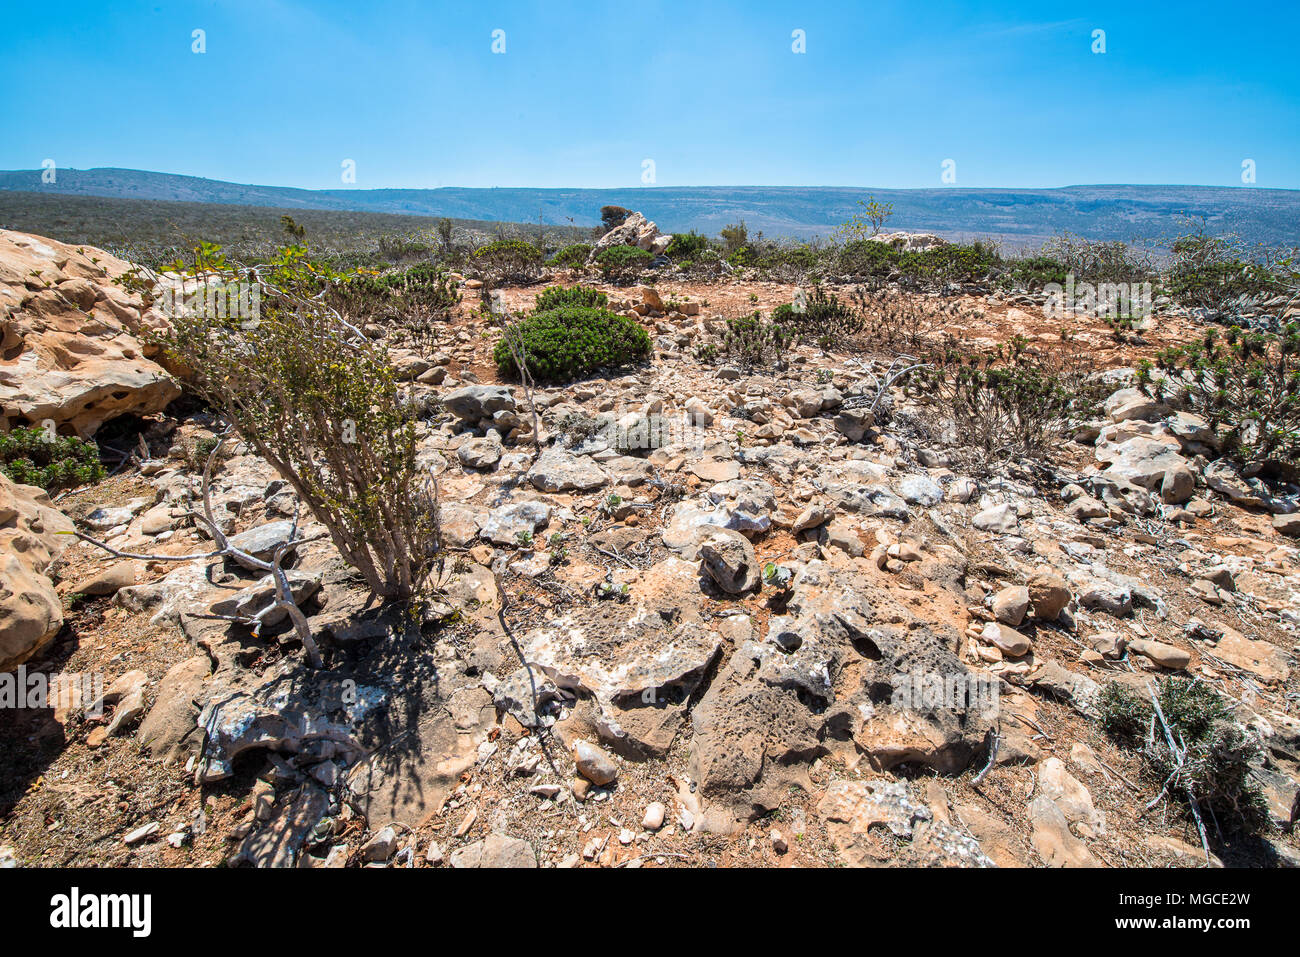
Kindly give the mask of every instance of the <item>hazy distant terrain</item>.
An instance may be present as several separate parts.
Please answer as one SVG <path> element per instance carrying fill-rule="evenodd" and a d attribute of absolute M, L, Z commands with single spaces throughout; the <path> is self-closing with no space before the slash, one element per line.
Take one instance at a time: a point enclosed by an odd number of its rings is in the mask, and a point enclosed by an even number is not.
<path fill-rule="evenodd" d="M 0 172 L 0 193 L 15 191 L 53 196 L 90 196 L 319 211 L 351 211 L 471 220 L 537 223 L 539 218 L 548 226 L 596 226 L 602 204 L 616 204 L 642 211 L 668 232 L 695 230 L 709 234 L 740 220 L 770 236 L 809 237 L 826 234 L 854 214 L 856 202 L 869 194 L 894 205 L 895 213 L 887 228 L 934 232 L 953 238 L 991 237 L 1024 246 L 1064 231 L 1095 239 L 1158 240 L 1186 230 L 1188 217 L 1205 220 L 1212 232 L 1232 232 L 1251 242 L 1300 244 L 1300 191 L 1220 187 L 1109 185 L 1036 190 L 947 188 L 902 190 L 837 187 L 651 187 L 611 189 L 472 188 L 311 190 L 283 187 L 242 185 L 181 175 L 121 169 L 57 170 L 57 184 L 41 184 L 40 170 Z"/>
<path fill-rule="evenodd" d="M 68 243 L 93 245 L 132 261 L 155 265 L 187 254 L 201 241 L 216 242 L 238 261 L 268 257 L 287 240 L 280 218 L 287 213 L 306 230 L 306 237 L 317 255 L 342 257 L 352 264 L 390 262 L 421 254 L 421 246 L 436 244 L 438 219 L 434 217 L 341 210 L 322 210 L 103 197 L 82 194 L 0 191 L 0 227 L 42 235 Z M 453 219 L 453 239 L 458 243 L 487 241 L 500 236 L 538 241 L 538 225 Z M 545 225 L 545 243 L 549 246 L 591 239 L 591 228 Z"/>

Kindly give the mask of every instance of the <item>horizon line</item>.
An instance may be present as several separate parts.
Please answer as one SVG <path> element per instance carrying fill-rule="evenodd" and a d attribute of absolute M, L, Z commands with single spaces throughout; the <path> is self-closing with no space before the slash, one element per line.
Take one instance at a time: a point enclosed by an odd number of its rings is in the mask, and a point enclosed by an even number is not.
<path fill-rule="evenodd" d="M 508 185 L 478 186 L 448 185 L 441 186 L 315 187 L 253 182 L 245 183 L 192 174 L 130 167 L 96 166 L 87 168 L 69 167 L 55 167 L 61 171 L 75 172 L 117 171 L 179 177 L 235 186 L 298 190 L 315 193 L 371 193 L 383 191 L 493 190 L 543 190 L 626 191 L 647 192 L 668 190 L 717 189 L 793 190 L 808 189 L 869 190 L 904 192 L 957 192 L 966 190 L 1043 191 L 1090 188 L 1170 188 L 1260 191 L 1300 192 L 1300 187 L 1182 183 L 1075 183 L 1052 186 L 968 186 L 955 184 L 939 186 L 876 186 L 845 184 L 819 184 L 785 185 L 725 183 L 666 186 L 654 185 L 544 186 Z M 39 177 L 44 171 L 40 169 L 3 169 L 0 175 L 30 173 Z M 58 185 L 39 183 L 40 187 L 49 187 L 49 192 L 58 192 Z M 14 191 L 1 185 L 0 190 Z"/>

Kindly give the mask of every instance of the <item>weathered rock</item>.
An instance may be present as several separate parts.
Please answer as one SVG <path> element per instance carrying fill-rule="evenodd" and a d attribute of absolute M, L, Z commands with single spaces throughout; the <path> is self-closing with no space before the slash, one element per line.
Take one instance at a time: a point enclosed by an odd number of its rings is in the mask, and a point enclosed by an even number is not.
<path fill-rule="evenodd" d="M 1292 537 L 1300 537 L 1300 512 L 1286 514 L 1277 514 L 1273 516 L 1272 523 L 1275 530 L 1284 535 Z"/>
<path fill-rule="evenodd" d="M 534 487 L 544 492 L 587 491 L 607 485 L 609 478 L 589 457 L 573 455 L 558 447 L 552 447 L 545 450 L 538 458 L 528 476 Z"/>
<path fill-rule="evenodd" d="M 51 582 L 44 574 L 51 561 L 63 551 L 72 537 L 60 533 L 72 530 L 72 522 L 52 506 L 45 492 L 35 487 L 19 485 L 0 474 L 0 671 L 11 670 L 37 653 L 58 633 L 63 621 L 61 602 Z M 0 229 L 0 244 L 5 232 Z"/>
<path fill-rule="evenodd" d="M 449 865 L 453 868 L 534 868 L 538 867 L 536 851 L 529 842 L 502 834 L 493 833 L 484 839 L 453 851 L 449 858 Z"/>
<path fill-rule="evenodd" d="M 257 582 L 228 597 L 215 602 L 210 609 L 213 614 L 251 619 L 272 605 L 276 589 L 272 575 L 268 574 Z M 322 577 L 319 572 L 310 572 L 293 569 L 285 572 L 291 594 L 295 603 L 300 605 L 320 588 Z M 263 613 L 259 621 L 265 626 L 272 626 L 284 620 L 288 614 L 284 609 L 277 607 Z"/>
<path fill-rule="evenodd" d="M 1018 517 L 1014 508 L 1009 503 L 1001 503 L 989 507 L 976 514 L 971 521 L 974 527 L 980 530 L 993 532 L 1008 533 L 1015 531 L 1018 526 Z"/>
<path fill-rule="evenodd" d="M 913 866 L 993 867 L 993 863 L 982 851 L 978 841 L 967 832 L 947 822 L 937 820 L 929 806 L 912 797 L 906 781 L 838 781 L 831 784 L 816 808 L 842 857 L 852 866 L 896 866 L 900 863 Z M 887 830 L 894 840 L 880 840 L 879 830 Z M 902 861 L 898 860 L 898 842 L 903 840 Z"/>
<path fill-rule="evenodd" d="M 0 229 L 0 340 L 4 354 L 0 362 L 0 422 L 5 432 L 18 425 L 50 420 L 83 436 L 90 436 L 104 422 L 121 414 L 145 415 L 162 411 L 181 392 L 174 379 L 151 358 L 157 351 L 140 339 L 142 333 L 161 326 L 165 320 L 155 308 L 145 308 L 139 298 L 114 285 L 112 279 L 125 273 L 130 265 L 99 249 L 66 245 L 53 240 Z"/>
<path fill-rule="evenodd" d="M 501 441 L 493 435 L 488 437 L 470 439 L 461 444 L 457 450 L 457 457 L 464 467 L 475 469 L 488 469 L 493 467 L 501 460 L 504 450 Z"/>
<path fill-rule="evenodd" d="M 981 634 L 981 638 L 996 647 L 1005 654 L 1014 657 L 1019 657 L 1028 653 L 1033 648 L 1028 638 L 1019 632 L 999 622 L 988 622 Z"/>
<path fill-rule="evenodd" d="M 622 224 L 606 232 L 593 246 L 588 262 L 594 263 L 599 254 L 608 248 L 621 245 L 635 246 L 657 255 L 662 254 L 672 240 L 671 235 L 661 233 L 655 223 L 650 221 L 640 212 L 632 212 Z"/>
<path fill-rule="evenodd" d="M 1118 447 L 1115 457 L 1104 473 L 1107 477 L 1127 481 L 1148 490 L 1160 488 L 1166 474 L 1172 471 L 1189 471 L 1188 463 L 1177 451 L 1164 442 L 1139 437 L 1128 440 Z"/>
<path fill-rule="evenodd" d="M 445 407 L 463 421 L 474 424 L 484 419 L 490 419 L 498 411 L 516 411 L 517 405 L 511 390 L 507 386 L 471 385 L 453 391 L 444 395 L 442 400 Z"/>
<path fill-rule="evenodd" d="M 632 583 L 627 603 L 599 602 L 576 608 L 527 634 L 521 641 L 527 660 L 560 689 L 592 696 L 597 706 L 596 722 L 602 741 L 635 755 L 662 754 L 670 747 L 686 716 L 686 704 L 721 651 L 722 635 L 701 623 L 699 573 L 694 564 L 672 557 L 652 567 Z"/>
<path fill-rule="evenodd" d="M 1067 583 L 1062 577 L 1048 570 L 1044 569 L 1037 572 L 1029 579 L 1028 586 L 1029 597 L 1034 615 L 1043 621 L 1055 621 L 1071 600 L 1071 593 Z"/>
<path fill-rule="evenodd" d="M 197 753 L 202 744 L 202 735 L 197 725 L 203 683 L 211 671 L 211 660 L 205 655 L 198 655 L 180 662 L 169 669 L 160 683 L 153 706 L 140 725 L 137 739 L 140 747 L 144 752 L 169 764 L 179 761 L 188 755 Z"/>
<path fill-rule="evenodd" d="M 927 507 L 938 505 L 943 499 L 944 495 L 942 488 L 934 481 L 927 476 L 917 475 L 910 475 L 903 478 L 898 484 L 898 492 L 904 500 L 912 504 Z"/>
<path fill-rule="evenodd" d="M 618 775 L 618 766 L 609 754 L 599 747 L 584 740 L 578 740 L 574 746 L 574 759 L 578 772 L 595 785 L 600 786 L 609 784 L 616 780 Z"/>
<path fill-rule="evenodd" d="M 518 545 L 546 527 L 550 520 L 552 509 L 548 503 L 536 501 L 525 501 L 502 506 L 492 511 L 483 524 L 480 534 L 483 539 L 499 545 Z"/>
<path fill-rule="evenodd" d="M 1160 486 L 1161 501 L 1167 504 L 1178 505 L 1183 504 L 1190 500 L 1194 494 L 1196 486 L 1195 475 L 1189 467 L 1175 467 L 1165 473 Z"/>
<path fill-rule="evenodd" d="M 90 596 L 105 596 L 114 594 L 121 589 L 135 584 L 139 573 L 139 564 L 133 561 L 124 561 L 115 563 L 93 574 L 79 580 L 69 588 L 69 593 Z"/>
<path fill-rule="evenodd" d="M 993 596 L 991 608 L 996 619 L 1000 622 L 1013 628 L 1018 627 L 1024 620 L 1028 612 L 1031 598 L 1029 589 L 1023 586 L 1007 586 Z"/>
<path fill-rule="evenodd" d="M 268 523 L 248 529 L 244 532 L 231 536 L 229 540 L 232 546 L 261 561 L 269 561 L 280 547 L 286 546 L 290 542 L 294 524 L 290 519 Z M 259 567 L 235 555 L 234 562 L 253 571 L 263 571 Z M 282 557 L 287 558 L 293 554 L 294 548 L 290 547 L 283 552 Z"/>
<path fill-rule="evenodd" d="M 279 813 L 263 827 L 247 834 L 231 861 L 232 864 L 245 864 L 257 867 L 283 868 L 297 866 L 305 851 L 306 842 L 313 831 L 329 811 L 329 796 L 325 790 L 311 783 L 303 786 L 296 796 L 277 802 Z"/>
<path fill-rule="evenodd" d="M 743 535 L 732 530 L 719 528 L 710 532 L 700 543 L 699 550 L 703 570 L 724 591 L 730 594 L 740 594 L 753 589 L 758 582 L 759 568 L 753 547 Z"/>
<path fill-rule="evenodd" d="M 1113 422 L 1122 422 L 1130 420 L 1140 420 L 1153 421 L 1169 413 L 1169 407 L 1158 400 L 1144 394 L 1139 388 L 1125 388 L 1114 393 L 1106 401 L 1104 407 L 1105 412 Z"/>
<path fill-rule="evenodd" d="M 1040 794 L 1031 801 L 1028 810 L 1029 817 L 1032 827 L 1031 844 L 1048 867 L 1098 867 L 1099 863 L 1083 842 L 1070 831 L 1068 820 L 1055 802 L 1045 794 Z"/>

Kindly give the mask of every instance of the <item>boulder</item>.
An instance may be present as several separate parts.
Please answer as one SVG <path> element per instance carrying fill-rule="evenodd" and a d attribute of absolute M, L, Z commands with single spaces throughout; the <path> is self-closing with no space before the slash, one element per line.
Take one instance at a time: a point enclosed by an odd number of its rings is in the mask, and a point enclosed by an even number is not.
<path fill-rule="evenodd" d="M 472 385 L 455 390 L 443 396 L 442 404 L 459 419 L 473 424 L 485 419 L 490 419 L 499 411 L 516 411 L 516 402 L 510 389 L 506 386 Z"/>
<path fill-rule="evenodd" d="M 638 247 L 657 255 L 661 255 L 672 241 L 671 235 L 661 233 L 655 223 L 650 221 L 640 212 L 633 212 L 622 224 L 608 231 L 593 246 L 588 262 L 593 263 L 602 251 L 615 246 L 626 245 Z"/>
<path fill-rule="evenodd" d="M 1119 446 L 1116 451 L 1116 456 L 1104 473 L 1107 477 L 1125 480 L 1148 490 L 1159 488 L 1167 473 L 1174 470 L 1190 470 L 1187 461 L 1169 444 L 1151 439 L 1138 437 L 1130 439 Z"/>
<path fill-rule="evenodd" d="M 536 850 L 529 842 L 502 834 L 494 833 L 484 839 L 453 851 L 449 858 L 449 865 L 453 868 L 534 868 L 538 867 Z"/>
<path fill-rule="evenodd" d="M 589 457 L 575 455 L 561 448 L 553 447 L 545 450 L 538 458 L 527 476 L 534 487 L 543 492 L 589 491 L 606 485 L 610 478 Z"/>
<path fill-rule="evenodd" d="M 90 436 L 103 422 L 125 413 L 143 415 L 160 412 L 181 393 L 174 379 L 151 357 L 157 353 L 141 339 L 141 334 L 166 322 L 160 313 L 113 283 L 130 265 L 103 251 L 89 247 L 74 247 L 41 237 L 0 229 L 0 423 L 5 431 L 19 425 L 50 421 L 82 436 Z"/>
<path fill-rule="evenodd" d="M 61 532 L 72 530 L 72 521 L 50 505 L 49 496 L 41 489 L 14 483 L 0 474 L 0 671 L 11 670 L 29 659 L 52 640 L 63 625 L 62 604 L 51 582 L 44 572 L 72 539 Z"/>

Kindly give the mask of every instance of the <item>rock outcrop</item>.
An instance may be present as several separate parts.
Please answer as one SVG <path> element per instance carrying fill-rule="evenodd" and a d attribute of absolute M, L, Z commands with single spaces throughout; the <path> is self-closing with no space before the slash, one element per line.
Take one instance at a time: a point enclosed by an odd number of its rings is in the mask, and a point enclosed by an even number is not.
<path fill-rule="evenodd" d="M 645 216 L 639 212 L 633 212 L 623 223 L 607 232 L 593 247 L 588 262 L 594 262 L 598 255 L 606 249 L 614 246 L 625 245 L 635 246 L 650 252 L 655 255 L 660 255 L 666 250 L 672 239 L 671 235 L 662 233 L 654 222 L 647 220 Z"/>
<path fill-rule="evenodd" d="M 41 489 L 15 484 L 0 474 L 0 671 L 11 670 L 32 657 L 57 634 L 63 622 L 61 601 L 45 571 L 70 540 L 59 533 L 72 529 L 72 524 L 63 514 L 51 506 L 49 498 Z"/>
<path fill-rule="evenodd" d="M 0 230 L 0 421 L 5 429 L 50 420 L 62 430 L 89 436 L 105 421 L 125 413 L 146 414 L 160 411 L 181 393 L 179 387 L 161 366 L 150 358 L 151 349 L 140 338 L 141 333 L 163 321 L 159 313 L 111 281 L 128 270 L 128 264 L 96 248 L 71 246 L 18 232 Z"/>

